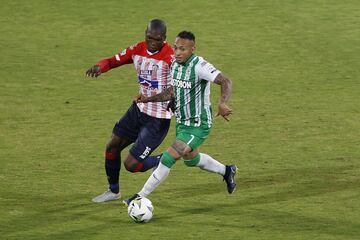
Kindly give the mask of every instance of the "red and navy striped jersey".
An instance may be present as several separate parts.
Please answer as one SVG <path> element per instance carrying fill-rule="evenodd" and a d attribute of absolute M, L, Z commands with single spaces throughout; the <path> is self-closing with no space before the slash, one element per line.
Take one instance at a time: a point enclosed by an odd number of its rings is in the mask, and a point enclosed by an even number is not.
<path fill-rule="evenodd" d="M 169 44 L 166 42 L 160 51 L 152 53 L 147 50 L 146 42 L 140 42 L 127 48 L 126 49 L 110 58 L 102 60 L 96 64 L 101 67 L 101 72 L 103 73 L 113 68 L 121 66 L 121 65 L 133 63 L 138 76 L 139 92 L 145 96 L 149 97 L 158 94 L 170 86 L 171 82 L 170 66 L 173 60 L 173 50 Z M 172 115 L 170 111 L 166 110 L 168 102 L 149 102 L 147 103 L 138 103 L 137 106 L 139 107 L 140 111 L 148 115 L 158 118 L 163 118 L 170 119 Z"/>

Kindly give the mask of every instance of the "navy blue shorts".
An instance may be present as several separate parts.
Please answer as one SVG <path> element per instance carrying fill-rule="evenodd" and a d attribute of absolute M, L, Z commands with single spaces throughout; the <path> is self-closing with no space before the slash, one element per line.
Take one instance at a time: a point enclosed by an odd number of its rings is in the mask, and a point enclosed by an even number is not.
<path fill-rule="evenodd" d="M 141 112 L 135 103 L 133 103 L 125 114 L 115 125 L 113 129 L 113 134 L 120 137 L 127 139 L 134 143 L 130 151 L 131 155 L 139 161 L 141 162 L 145 160 L 162 142 L 166 136 L 170 126 L 170 119 L 163 119 L 152 117 L 146 114 Z"/>

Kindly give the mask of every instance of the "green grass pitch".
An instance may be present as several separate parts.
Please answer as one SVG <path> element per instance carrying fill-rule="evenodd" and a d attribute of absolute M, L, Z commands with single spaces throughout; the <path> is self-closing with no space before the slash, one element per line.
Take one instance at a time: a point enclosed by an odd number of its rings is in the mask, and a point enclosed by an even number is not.
<path fill-rule="evenodd" d="M 122 0 L 86 1 L 20 0 L 8 1 L 0 0 L 0 217 L 0 239 L 244 239 L 305 240 L 312 239 L 335 240 L 360 239 L 360 8 L 360 2 L 356 0 L 269 0 L 214 0 L 138 1 Z M 148 224 L 136 224 L 131 221 L 120 201 L 94 205 L 90 199 L 107 189 L 103 165 L 103 151 L 114 123 L 126 111 L 138 89 L 134 69 L 131 65 L 116 69 L 94 80 L 84 77 L 85 70 L 100 59 L 111 56 L 126 47 L 144 39 L 145 24 L 152 18 L 163 18 L 168 24 L 168 42 L 173 43 L 176 34 L 183 30 L 192 30 L 197 38 L 197 53 L 211 62 L 233 81 L 233 93 L 229 104 L 234 110 L 230 123 L 216 117 L 212 134 L 201 150 L 226 163 L 236 163 L 240 168 L 237 191 L 229 196 L 220 176 L 185 167 L 181 162 L 176 164 L 167 180 L 150 196 L 155 208 L 154 218 Z M 132 174 L 121 168 L 122 193 L 125 197 L 139 190 L 150 173 Z M 157 153 L 167 148 L 174 136 L 174 123 L 169 134 Z M 220 87 L 212 85 L 212 100 L 215 112 Z"/>

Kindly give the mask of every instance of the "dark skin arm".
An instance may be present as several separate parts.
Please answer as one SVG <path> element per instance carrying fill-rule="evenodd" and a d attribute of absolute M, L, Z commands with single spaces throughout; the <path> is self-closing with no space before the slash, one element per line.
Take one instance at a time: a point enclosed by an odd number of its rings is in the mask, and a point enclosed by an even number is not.
<path fill-rule="evenodd" d="M 213 82 L 221 86 L 221 94 L 218 105 L 218 112 L 216 116 L 222 116 L 225 120 L 229 121 L 228 117 L 232 114 L 232 109 L 229 108 L 226 104 L 228 101 L 230 97 L 232 90 L 232 84 L 231 80 L 230 80 L 222 74 L 220 72 L 220 75 L 219 73 Z"/>
<path fill-rule="evenodd" d="M 147 97 L 141 94 L 137 95 L 134 100 L 137 103 L 144 102 L 142 103 L 151 102 L 162 102 L 170 100 L 173 98 L 173 87 L 171 86 L 162 92 L 156 95 L 149 97 Z"/>

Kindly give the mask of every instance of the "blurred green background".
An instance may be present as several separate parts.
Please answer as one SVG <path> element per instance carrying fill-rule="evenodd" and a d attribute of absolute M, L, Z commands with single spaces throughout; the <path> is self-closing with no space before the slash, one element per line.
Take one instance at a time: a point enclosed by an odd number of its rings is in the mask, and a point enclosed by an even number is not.
<path fill-rule="evenodd" d="M 277 239 L 359 239 L 360 233 L 360 136 L 360 26 L 360 2 L 355 0 L 336 1 L 330 0 L 297 1 L 293 0 L 153 1 L 55 1 L 51 0 L 1 1 L 0 26 L 0 239 Z M 233 94 L 229 103 L 234 111 L 230 123 L 215 117 L 213 131 L 201 150 L 226 163 L 236 163 L 240 170 L 237 180 L 238 186 L 234 194 L 228 195 L 221 177 L 197 169 L 187 168 L 180 162 L 176 164 L 167 180 L 150 196 L 155 208 L 155 215 L 151 222 L 141 225 L 132 223 L 120 201 L 98 204 L 90 202 L 93 197 L 106 190 L 107 184 L 103 164 L 103 152 L 114 124 L 127 109 L 138 90 L 136 75 L 132 64 L 115 69 L 96 79 L 85 78 L 84 72 L 97 61 L 110 56 L 143 39 L 146 25 L 152 18 L 162 18 L 168 25 L 168 41 L 172 44 L 177 33 L 183 30 L 189 30 L 195 33 L 197 40 L 197 54 L 211 62 L 233 81 Z M 121 168 L 121 190 L 124 197 L 134 194 L 143 186 L 150 173 L 132 174 Z M 161 152 L 171 143 L 175 132 L 173 123 L 167 138 L 156 152 Z M 212 100 L 215 112 L 220 87 L 213 85 Z"/>

